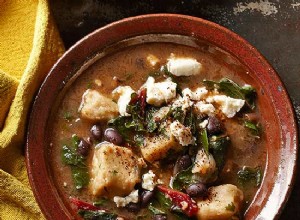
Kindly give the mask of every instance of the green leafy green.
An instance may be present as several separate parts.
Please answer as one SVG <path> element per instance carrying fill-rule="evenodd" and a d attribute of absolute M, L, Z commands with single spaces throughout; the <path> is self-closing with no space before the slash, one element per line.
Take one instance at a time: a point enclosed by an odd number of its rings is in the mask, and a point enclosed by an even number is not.
<path fill-rule="evenodd" d="M 74 183 L 76 189 L 80 189 L 88 185 L 89 181 L 89 176 L 88 169 L 86 165 L 86 158 L 83 156 L 77 153 L 77 150 L 80 139 L 77 135 L 73 135 L 71 139 L 70 146 L 63 145 L 62 149 L 62 153 L 61 155 L 63 163 L 70 165 L 72 174 L 72 176 Z"/>
<path fill-rule="evenodd" d="M 147 108 L 146 115 L 147 131 L 150 133 L 154 132 L 158 127 L 157 123 L 155 122 L 154 117 L 155 112 L 157 112 L 157 109 L 153 107 L 152 107 L 148 109 Z"/>
<path fill-rule="evenodd" d="M 179 121 L 180 123 L 184 123 L 185 118 L 185 114 L 181 107 L 176 107 L 172 109 L 172 113 L 171 114 L 174 119 Z"/>
<path fill-rule="evenodd" d="M 237 174 L 238 178 L 238 182 L 243 185 L 246 185 L 250 183 L 254 183 L 257 187 L 258 186 L 261 184 L 262 178 L 262 174 L 261 167 L 257 167 L 253 168 L 245 166 L 240 170 L 239 170 Z"/>
<path fill-rule="evenodd" d="M 154 207 L 152 204 L 152 202 L 148 207 L 149 210 L 155 215 L 160 214 L 165 215 L 166 213 L 158 208 Z"/>
<path fill-rule="evenodd" d="M 222 170 L 225 162 L 225 158 L 228 146 L 229 146 L 230 142 L 230 140 L 228 136 L 222 136 L 216 137 L 218 136 L 212 136 L 210 139 L 209 144 L 209 148 L 216 162 L 216 164 L 220 172 Z"/>
<path fill-rule="evenodd" d="M 125 116 L 119 116 L 119 117 L 112 119 L 108 121 L 108 125 L 115 128 L 121 135 L 126 141 L 130 141 L 130 134 L 131 132 L 129 128 L 125 126 L 125 124 L 130 122 L 130 118 Z"/>
<path fill-rule="evenodd" d="M 194 166 L 191 166 L 185 170 L 178 172 L 175 176 L 172 182 L 172 188 L 180 191 L 185 188 L 185 187 L 189 185 L 197 182 L 194 178 L 194 176 L 192 172 L 192 167 Z"/>
<path fill-rule="evenodd" d="M 199 140 L 200 140 L 201 145 L 208 156 L 209 152 L 209 143 L 208 138 L 207 131 L 206 129 L 202 129 L 199 134 L 200 134 Z"/>
<path fill-rule="evenodd" d="M 138 146 L 143 146 L 144 144 L 144 135 L 142 134 L 136 134 L 134 137 L 134 141 L 137 145 Z"/>
<path fill-rule="evenodd" d="M 260 132 L 260 130 L 258 126 L 250 121 L 245 120 L 244 122 L 244 126 L 248 128 L 249 130 L 250 128 L 251 133 L 256 136 L 259 136 Z"/>
<path fill-rule="evenodd" d="M 71 166 L 72 175 L 76 189 L 78 189 L 78 190 L 88 185 L 89 181 L 89 176 L 88 169 L 87 167 L 83 167 Z"/>
<path fill-rule="evenodd" d="M 162 211 L 167 212 L 169 211 L 172 205 L 172 203 L 170 199 L 166 197 L 165 196 L 162 192 L 158 191 L 156 191 L 154 196 L 155 200 L 153 201 L 152 205 L 156 207 L 159 207 Z"/>
<path fill-rule="evenodd" d="M 218 82 L 217 82 L 209 80 L 203 80 L 203 82 L 207 87 L 209 89 L 217 88 L 219 90 L 229 96 L 233 98 L 241 99 L 245 100 L 247 105 L 250 109 L 254 109 L 255 107 L 255 101 L 256 93 L 255 89 L 251 86 L 249 85 L 241 87 L 238 84 L 231 80 L 227 78 L 223 78 Z"/>
<path fill-rule="evenodd" d="M 83 219 L 88 220 L 113 220 L 117 219 L 118 216 L 116 215 L 117 214 L 104 212 L 100 210 L 99 211 L 83 210 L 82 209 L 78 211 L 78 213 Z"/>
<path fill-rule="evenodd" d="M 184 124 L 185 126 L 190 128 L 191 129 L 191 133 L 194 134 L 196 133 L 196 118 L 191 108 L 186 114 L 184 121 Z"/>
<path fill-rule="evenodd" d="M 101 206 L 106 204 L 109 200 L 106 198 L 102 197 L 102 198 L 97 199 L 97 201 L 93 202 L 93 205 L 96 206 Z"/>
<path fill-rule="evenodd" d="M 225 209 L 228 211 L 234 212 L 235 210 L 235 206 L 233 202 L 232 202 L 226 206 Z"/>

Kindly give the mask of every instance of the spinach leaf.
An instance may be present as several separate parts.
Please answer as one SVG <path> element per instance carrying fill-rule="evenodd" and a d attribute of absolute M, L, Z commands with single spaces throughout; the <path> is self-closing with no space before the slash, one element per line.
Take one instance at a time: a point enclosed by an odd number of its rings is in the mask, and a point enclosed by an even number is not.
<path fill-rule="evenodd" d="M 260 130 L 258 126 L 250 121 L 245 120 L 244 122 L 244 126 L 249 129 L 250 129 L 251 133 L 256 136 L 259 136 Z"/>
<path fill-rule="evenodd" d="M 191 166 L 185 170 L 178 172 L 175 176 L 172 182 L 172 188 L 180 191 L 186 187 L 186 186 L 197 182 L 194 178 L 194 176 L 192 172 L 192 167 L 194 166 Z"/>
<path fill-rule="evenodd" d="M 89 181 L 89 176 L 88 169 L 86 165 L 86 158 L 83 156 L 77 153 L 77 150 L 80 139 L 77 135 L 73 135 L 71 141 L 71 143 L 69 147 L 65 145 L 65 146 L 62 147 L 62 153 L 61 155 L 63 163 L 64 163 L 71 166 L 71 170 L 72 176 L 74 183 L 76 189 L 80 189 L 88 185 Z"/>
<path fill-rule="evenodd" d="M 245 185 L 251 183 L 255 183 L 256 186 L 258 186 L 261 184 L 262 178 L 262 174 L 261 167 L 257 167 L 253 168 L 245 166 L 241 169 L 243 170 L 239 170 L 237 174 L 238 178 L 238 182 L 242 185 Z"/>
<path fill-rule="evenodd" d="M 207 155 L 209 154 L 209 143 L 208 138 L 207 131 L 206 129 L 202 129 L 199 134 L 200 134 L 199 141 L 200 139 L 201 146 L 202 146 L 204 150 Z"/>
<path fill-rule="evenodd" d="M 222 136 L 216 137 L 218 136 L 212 136 L 210 139 L 209 144 L 209 148 L 216 162 L 216 164 L 220 172 L 222 170 L 225 163 L 225 158 L 228 146 L 229 146 L 230 142 L 230 140 L 228 136 Z"/>
<path fill-rule="evenodd" d="M 113 213 L 109 213 L 101 211 L 82 210 L 82 209 L 78 211 L 78 213 L 83 219 L 88 220 L 113 220 L 117 219 L 118 216 L 117 215 Z"/>

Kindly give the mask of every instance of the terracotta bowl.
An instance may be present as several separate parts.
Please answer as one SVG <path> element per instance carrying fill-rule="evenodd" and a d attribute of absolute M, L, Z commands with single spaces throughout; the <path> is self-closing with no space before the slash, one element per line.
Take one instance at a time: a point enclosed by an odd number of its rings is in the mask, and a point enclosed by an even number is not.
<path fill-rule="evenodd" d="M 52 178 L 47 157 L 48 140 L 47 125 L 51 110 L 55 103 L 57 98 L 71 77 L 75 75 L 84 64 L 91 62 L 96 55 L 102 52 L 103 56 L 126 44 L 118 43 L 138 36 L 139 41 L 128 41 L 129 42 L 142 43 L 143 39 L 147 41 L 160 38 L 149 38 L 149 34 L 153 36 L 161 36 L 168 35 L 167 41 L 172 41 L 172 35 L 187 37 L 191 39 L 204 41 L 220 48 L 232 55 L 250 70 L 250 74 L 246 75 L 245 79 L 250 77 L 258 91 L 259 95 L 258 103 L 264 122 L 267 141 L 267 162 L 262 183 L 252 203 L 247 210 L 244 216 L 245 219 L 271 219 L 278 218 L 291 192 L 295 176 L 295 169 L 297 153 L 297 128 L 292 106 L 286 91 L 277 74 L 266 60 L 256 49 L 243 39 L 234 33 L 214 23 L 197 18 L 181 15 L 163 14 L 140 16 L 126 19 L 113 23 L 97 30 L 84 38 L 66 52 L 54 66 L 43 83 L 36 97 L 31 113 L 28 131 L 26 151 L 28 174 L 35 197 L 47 219 L 74 219 L 76 215 L 67 202 L 59 196 Z"/>

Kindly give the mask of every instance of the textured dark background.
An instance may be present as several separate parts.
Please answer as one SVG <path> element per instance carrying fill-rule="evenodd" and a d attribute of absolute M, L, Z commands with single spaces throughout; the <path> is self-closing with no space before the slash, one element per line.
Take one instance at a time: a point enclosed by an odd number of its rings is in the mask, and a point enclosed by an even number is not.
<path fill-rule="evenodd" d="M 77 41 L 90 32 L 111 22 L 127 17 L 144 14 L 157 13 L 174 13 L 190 15 L 206 19 L 222 25 L 242 36 L 260 51 L 277 71 L 285 85 L 295 109 L 298 121 L 298 128 L 300 120 L 300 14 L 300 0 L 247 0 L 245 1 L 229 0 L 127 0 L 54 0 L 49 3 L 52 10 L 62 38 L 67 49 Z M 300 174 L 296 179 L 295 186 L 280 219 L 287 219 L 292 220 L 300 219 Z"/>

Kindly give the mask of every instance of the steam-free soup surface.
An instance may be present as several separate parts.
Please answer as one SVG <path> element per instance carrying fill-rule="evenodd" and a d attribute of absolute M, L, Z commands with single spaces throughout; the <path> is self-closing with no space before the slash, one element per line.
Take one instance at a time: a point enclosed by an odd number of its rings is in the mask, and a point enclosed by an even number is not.
<path fill-rule="evenodd" d="M 208 177 L 202 177 L 187 184 L 181 182 L 176 190 L 188 195 L 192 202 L 198 205 L 199 210 L 203 209 L 198 201 L 206 201 L 214 187 L 227 184 L 232 184 L 244 194 L 239 206 L 229 203 L 224 212 L 234 212 L 229 218 L 242 218 L 243 213 L 251 202 L 259 186 L 265 165 L 265 140 L 261 127 L 261 117 L 258 106 L 251 108 L 246 101 L 242 108 L 232 117 L 227 117 L 223 112 L 220 104 L 212 102 L 216 109 L 214 114 L 198 114 L 194 107 L 190 107 L 185 114 L 192 113 L 195 121 L 196 130 L 193 134 L 196 140 L 191 140 L 186 146 L 172 136 L 179 147 L 171 150 L 162 158 L 152 161 L 151 156 L 146 158 L 136 137 L 140 137 L 143 143 L 154 136 L 163 135 L 161 130 L 168 130 L 168 126 L 177 121 L 192 133 L 191 128 L 177 118 L 173 103 L 180 98 L 180 92 L 187 88 L 194 92 L 197 88 L 205 88 L 209 91 L 204 97 L 202 101 L 210 96 L 223 95 L 230 96 L 218 88 L 220 80 L 226 78 L 235 83 L 241 88 L 246 84 L 245 88 L 253 83 L 250 77 L 243 77 L 249 74 L 248 70 L 230 55 L 213 46 L 200 43 L 198 48 L 169 43 L 147 43 L 129 47 L 99 59 L 86 69 L 67 90 L 58 103 L 49 126 L 51 141 L 49 152 L 51 170 L 59 193 L 68 203 L 70 197 L 92 204 L 96 202 L 98 209 L 104 209 L 108 212 L 127 219 L 165 219 L 166 215 L 170 219 L 188 217 L 187 211 L 179 204 L 179 212 L 161 206 L 156 195 L 141 208 L 142 194 L 146 191 L 165 196 L 173 202 L 173 209 L 176 204 L 164 189 L 169 189 L 173 179 L 189 167 L 184 167 L 184 162 L 179 163 L 186 158 L 191 161 L 190 170 L 194 168 L 199 150 L 206 149 L 205 136 L 210 147 L 220 137 L 229 142 L 223 151 L 223 164 L 219 164 L 212 147 L 202 151 L 208 155 L 212 155 L 217 164 L 213 173 Z M 118 196 L 123 198 L 130 193 L 116 195 L 112 192 L 92 192 L 95 177 L 92 171 L 95 162 L 93 158 L 103 142 L 107 145 L 118 146 L 129 150 L 138 158 L 143 159 L 143 165 L 139 164 L 139 178 L 132 191 L 139 190 L 139 200 L 136 205 L 128 204 L 124 207 L 117 207 L 114 197 Z M 83 100 L 83 96 L 86 91 L 95 91 L 117 104 L 119 97 L 115 98 L 113 92 L 117 87 L 130 86 L 136 93 L 135 104 L 132 95 L 131 106 L 138 105 L 147 111 L 138 114 L 146 114 L 151 109 L 157 111 L 163 107 L 169 108 L 168 119 L 155 121 L 157 128 L 153 133 L 147 131 L 149 121 L 145 121 L 145 131 L 133 133 L 131 129 L 129 137 L 125 138 L 123 133 L 118 130 L 118 126 L 109 120 L 120 117 L 119 113 L 109 119 L 88 119 L 82 116 L 81 107 Z M 177 85 L 176 97 L 158 106 L 147 103 L 141 104 L 143 96 L 142 92 L 146 93 L 147 88 L 145 84 L 149 77 L 154 77 L 155 83 L 171 81 Z M 173 76 L 166 66 L 172 58 L 190 58 L 201 64 L 201 69 L 197 74 L 189 76 Z M 155 190 L 142 189 L 143 175 L 149 174 L 150 169 L 154 174 Z M 199 181 L 201 187 L 205 187 L 203 195 L 193 196 L 188 187 Z M 66 153 L 68 149 L 74 149 L 73 153 L 78 154 L 83 161 L 74 161 L 74 157 L 66 162 Z M 107 128 L 113 128 L 118 134 L 112 138 L 103 134 Z M 213 123 L 215 119 L 217 124 L 216 131 L 209 131 L 208 122 Z M 215 82 L 214 88 L 209 88 L 205 79 Z M 81 208 L 77 203 L 71 200 L 72 207 L 76 210 Z M 119 170 L 112 170 L 112 175 L 119 175 Z M 192 218 L 200 218 L 198 214 L 191 214 Z M 258 98 L 253 95 L 253 103 Z M 195 105 L 199 100 L 191 100 Z M 74 180 L 74 172 L 79 175 Z M 164 187 L 163 189 L 157 188 L 158 184 Z M 160 130 L 161 124 L 165 124 L 164 128 Z M 160 210 L 155 213 L 153 207 Z M 120 135 L 122 140 L 118 141 Z"/>

